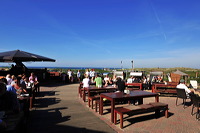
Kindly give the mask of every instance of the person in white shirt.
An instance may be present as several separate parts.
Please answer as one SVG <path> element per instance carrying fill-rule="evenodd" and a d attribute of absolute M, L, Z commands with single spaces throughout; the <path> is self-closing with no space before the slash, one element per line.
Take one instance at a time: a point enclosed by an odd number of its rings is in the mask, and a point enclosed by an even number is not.
<path fill-rule="evenodd" d="M 79 83 L 81 79 L 81 73 L 79 69 L 77 72 L 77 77 Z"/>
<path fill-rule="evenodd" d="M 175 87 L 181 89 L 185 89 L 186 94 L 188 97 L 191 92 L 191 90 L 184 84 L 184 80 L 182 79 L 181 78 L 180 83 Z"/>
<path fill-rule="evenodd" d="M 89 73 L 88 69 L 85 70 L 85 76 L 86 74 L 89 78 L 90 75 L 90 71 Z"/>
<path fill-rule="evenodd" d="M 67 73 L 68 74 L 68 78 L 70 83 L 73 82 L 72 71 L 69 69 Z"/>
<path fill-rule="evenodd" d="M 133 83 L 133 76 L 131 76 L 131 77 L 127 79 L 127 83 Z"/>
<path fill-rule="evenodd" d="M 11 80 L 11 75 L 9 74 L 6 75 L 7 85 L 11 85 L 12 79 Z"/>
<path fill-rule="evenodd" d="M 89 77 L 87 77 L 89 76 L 85 74 L 85 77 L 82 82 L 83 84 L 83 89 L 85 87 L 89 87 L 90 81 Z"/>
<path fill-rule="evenodd" d="M 94 69 L 93 69 L 89 72 L 91 80 L 93 82 L 96 74 Z"/>
<path fill-rule="evenodd" d="M 109 81 L 109 78 L 107 74 L 104 78 L 104 82 Z"/>

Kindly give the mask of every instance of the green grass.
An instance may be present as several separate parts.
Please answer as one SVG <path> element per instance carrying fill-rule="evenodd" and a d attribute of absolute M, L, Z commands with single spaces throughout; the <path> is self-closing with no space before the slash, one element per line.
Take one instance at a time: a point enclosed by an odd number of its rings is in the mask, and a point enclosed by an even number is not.
<path fill-rule="evenodd" d="M 200 82 L 200 69 L 187 68 L 181 67 L 178 67 L 174 68 L 135 68 L 134 71 L 145 71 L 145 74 L 148 74 L 153 71 L 162 71 L 164 74 L 164 80 L 167 80 L 166 74 L 173 72 L 176 72 L 174 71 L 179 70 L 187 74 L 188 74 L 188 83 L 190 79 L 191 80 L 197 80 L 199 84 Z M 107 70 L 101 69 L 95 69 L 96 72 L 101 73 L 108 72 L 112 72 L 112 70 L 105 69 Z M 63 72 L 67 72 L 67 68 L 66 70 L 64 69 L 60 70 Z M 72 70 L 75 74 L 77 71 L 76 69 L 72 69 Z M 122 69 L 125 70 L 131 71 L 133 69 Z M 81 70 L 82 73 L 86 72 L 84 71 L 86 70 Z M 56 71 L 60 71 L 59 69 L 55 69 Z M 119 71 L 123 71 L 120 69 L 116 70 Z M 129 73 L 126 74 L 129 75 Z M 198 73 L 197 75 L 195 74 Z M 128 77 L 127 75 L 126 77 Z"/>

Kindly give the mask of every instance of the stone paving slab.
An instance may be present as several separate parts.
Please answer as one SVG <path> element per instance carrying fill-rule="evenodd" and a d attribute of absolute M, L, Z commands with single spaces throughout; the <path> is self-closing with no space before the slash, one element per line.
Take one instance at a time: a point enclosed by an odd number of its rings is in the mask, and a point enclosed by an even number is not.
<path fill-rule="evenodd" d="M 94 109 L 90 109 L 91 113 L 92 112 L 98 117 L 109 125 L 116 131 L 119 133 L 124 133 L 122 132 L 129 133 L 137 132 L 140 133 L 200 133 L 200 121 L 195 120 L 195 114 L 193 117 L 191 114 L 192 107 L 191 104 L 190 99 L 187 100 L 186 105 L 188 105 L 184 110 L 182 103 L 182 99 L 178 99 L 178 106 L 175 105 L 176 101 L 176 96 L 173 96 L 169 94 L 164 94 L 166 95 L 161 95 L 159 98 L 160 102 L 167 103 L 169 106 L 169 118 L 165 118 L 164 115 L 164 111 L 163 113 L 160 117 L 156 119 L 154 115 L 154 112 L 131 116 L 132 117 L 127 117 L 127 115 L 124 115 L 125 120 L 124 121 L 124 128 L 120 130 L 119 123 L 115 126 L 112 122 L 111 124 L 109 108 L 111 107 L 107 106 L 104 110 L 104 115 L 102 115 L 102 116 L 97 113 L 96 113 Z M 144 104 L 155 101 L 155 98 L 151 97 L 152 98 L 144 98 Z M 83 104 L 88 108 L 89 108 L 86 102 L 85 104 L 80 98 L 80 102 Z M 122 105 L 116 105 L 119 106 L 126 106 L 126 104 Z"/>
<path fill-rule="evenodd" d="M 104 110 L 104 114 L 106 114 L 102 116 L 95 112 L 95 110 L 88 107 L 87 102 L 83 102 L 81 98 L 79 98 L 78 93 L 78 84 L 73 84 L 65 85 L 57 83 L 52 84 L 54 85 L 44 86 L 41 87 L 41 92 L 40 97 L 37 97 L 35 108 L 31 112 L 29 128 L 28 129 L 30 133 L 55 133 L 53 132 L 66 133 L 74 132 L 81 133 L 112 133 L 116 132 L 123 133 L 123 132 L 128 133 L 166 133 L 200 133 L 200 121 L 196 121 L 194 116 L 190 115 L 192 107 L 188 99 L 187 106 L 184 110 L 181 99 L 177 102 L 181 105 L 177 106 L 175 105 L 176 97 L 164 96 L 160 96 L 160 102 L 169 103 L 169 119 L 162 116 L 156 119 L 155 120 L 154 113 L 150 113 L 142 115 L 138 115 L 127 117 L 124 122 L 124 128 L 122 129 L 119 128 L 119 123 L 115 126 L 110 120 L 109 105 Z M 144 103 L 154 102 L 154 98 L 145 98 Z"/>
<path fill-rule="evenodd" d="M 78 93 L 78 84 L 73 84 L 65 85 L 57 83 L 47 86 L 41 86 L 41 92 L 39 96 L 40 97 L 36 97 L 36 104 L 35 102 L 34 107 L 31 111 L 28 128 L 28 132 L 33 133 L 87 133 L 115 133 L 114 129 L 113 129 L 107 124 L 103 121 L 101 120 L 97 117 L 91 112 L 82 104 L 79 102 Z"/>

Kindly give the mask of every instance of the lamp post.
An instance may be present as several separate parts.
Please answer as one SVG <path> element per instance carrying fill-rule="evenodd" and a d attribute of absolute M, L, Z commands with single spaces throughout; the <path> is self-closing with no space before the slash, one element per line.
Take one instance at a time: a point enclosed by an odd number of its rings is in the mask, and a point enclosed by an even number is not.
<path fill-rule="evenodd" d="M 134 64 L 133 60 L 131 61 L 132 65 L 132 72 L 133 70 L 133 62 Z"/>
<path fill-rule="evenodd" d="M 121 69 L 123 69 L 122 62 L 121 60 Z"/>

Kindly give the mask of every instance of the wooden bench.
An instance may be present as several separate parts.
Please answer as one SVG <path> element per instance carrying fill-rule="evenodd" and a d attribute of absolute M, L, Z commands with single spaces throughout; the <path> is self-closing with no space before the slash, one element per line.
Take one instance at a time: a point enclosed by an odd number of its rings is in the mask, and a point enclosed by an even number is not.
<path fill-rule="evenodd" d="M 156 84 L 152 86 L 152 92 L 155 93 L 176 93 L 174 94 L 178 93 L 176 91 L 176 85 L 170 85 L 160 84 Z"/>
<path fill-rule="evenodd" d="M 99 113 L 100 113 L 99 104 L 100 106 L 100 99 L 96 100 L 95 101 L 95 112 L 97 112 L 97 108 Z"/>
<path fill-rule="evenodd" d="M 165 111 L 165 117 L 168 118 L 168 104 L 158 102 L 154 102 L 154 103 L 145 104 L 137 105 L 138 106 L 131 105 L 124 107 L 119 107 L 114 109 L 114 124 L 118 123 L 117 122 L 117 114 L 121 115 L 120 116 L 120 128 L 123 128 L 123 116 L 124 114 L 133 115 L 139 113 L 145 113 L 151 111 L 155 111 L 155 114 L 157 117 L 160 113 L 160 109 L 164 109 Z"/>
<path fill-rule="evenodd" d="M 92 108 L 93 110 L 93 101 L 96 100 L 100 100 L 100 95 L 97 95 L 93 96 L 89 96 L 88 99 L 88 106 Z"/>
<path fill-rule="evenodd" d="M 97 112 L 97 110 L 100 114 L 100 108 L 99 110 L 100 103 L 100 99 L 96 99 L 94 100 L 95 102 L 95 112 Z M 104 104 L 106 104 L 111 105 L 109 104 L 110 102 L 109 103 L 105 101 L 104 100 Z"/>

